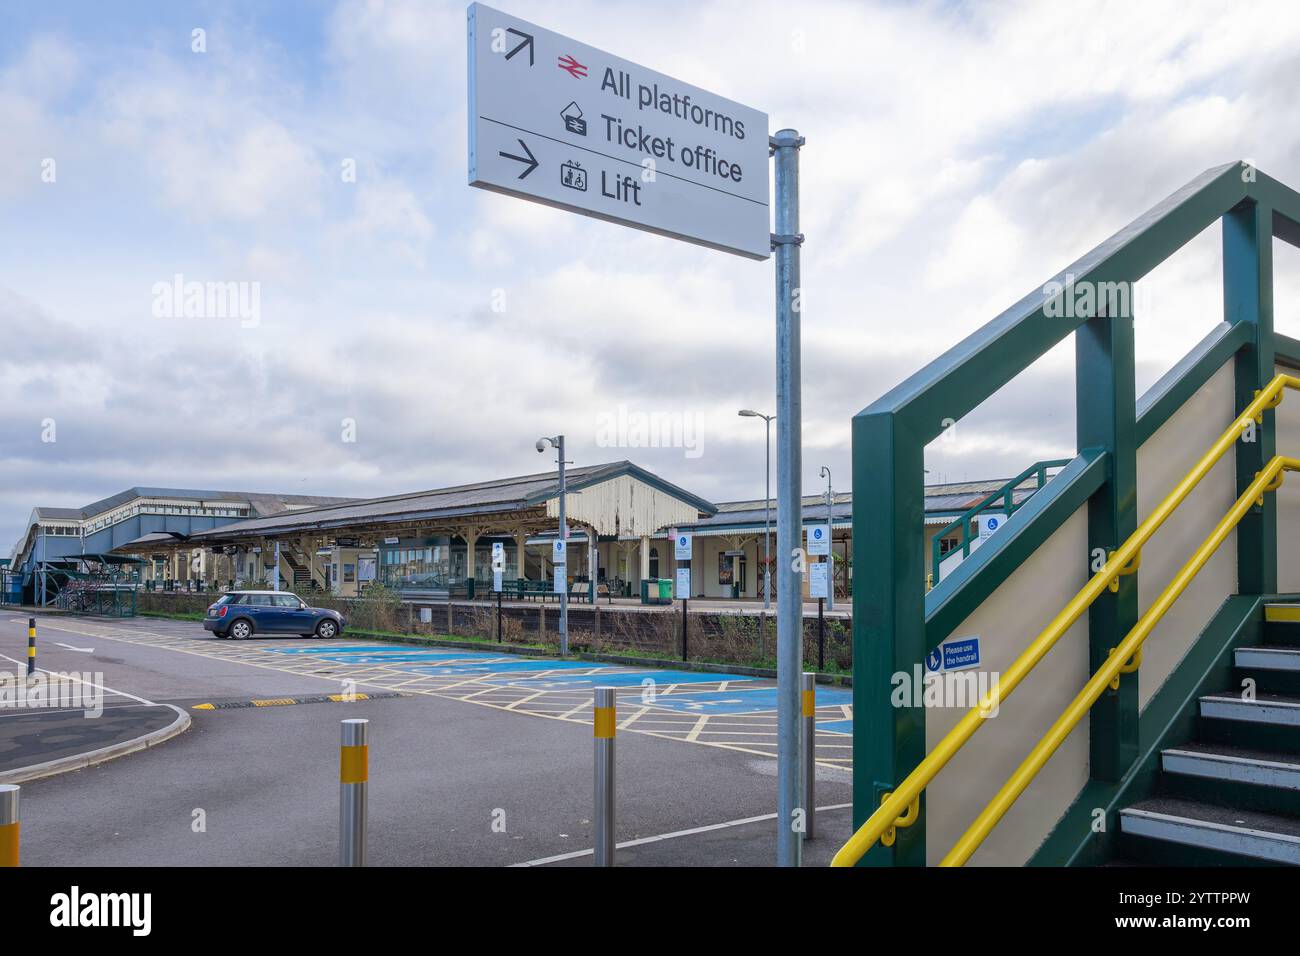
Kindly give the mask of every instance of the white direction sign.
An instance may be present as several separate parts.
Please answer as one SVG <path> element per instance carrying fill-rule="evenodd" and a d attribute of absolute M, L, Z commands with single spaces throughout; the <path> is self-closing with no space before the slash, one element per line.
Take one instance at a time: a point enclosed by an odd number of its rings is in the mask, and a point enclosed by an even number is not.
<path fill-rule="evenodd" d="M 469 184 L 755 259 L 770 256 L 768 115 L 475 2 L 468 10 L 469 102 Z"/>
<path fill-rule="evenodd" d="M 808 565 L 810 576 L 810 597 L 824 599 L 829 597 L 829 577 L 828 573 L 830 566 L 828 562 L 816 562 Z"/>
<path fill-rule="evenodd" d="M 691 570 L 688 568 L 678 568 L 676 571 L 675 589 L 677 598 L 684 600 L 690 598 L 691 588 Z"/>

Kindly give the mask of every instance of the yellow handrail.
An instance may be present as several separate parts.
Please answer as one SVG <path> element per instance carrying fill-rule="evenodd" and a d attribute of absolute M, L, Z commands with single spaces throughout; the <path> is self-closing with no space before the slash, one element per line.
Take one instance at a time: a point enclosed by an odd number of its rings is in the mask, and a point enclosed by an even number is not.
<path fill-rule="evenodd" d="M 1279 405 L 1287 388 L 1300 390 L 1300 378 L 1280 373 L 1259 393 L 1175 487 L 1106 562 L 1027 647 L 976 706 L 968 712 L 892 792 L 834 856 L 831 866 L 854 866 L 887 830 L 893 829 L 909 807 L 962 746 L 973 736 L 987 716 L 995 713 L 1025 677 L 1114 580 L 1135 570 L 1141 549 L 1250 425 L 1262 423 L 1264 411 Z M 1133 653 L 1120 651 L 1111 658 L 1129 667 Z"/>
<path fill-rule="evenodd" d="M 1272 459 L 1178 572 L 1152 605 L 1093 676 L 941 862 L 941 866 L 963 866 L 1049 759 L 1112 682 L 1133 669 L 1124 663 L 1130 656 L 1140 654 L 1143 643 L 1170 607 L 1249 510 L 1265 492 L 1277 490 L 1286 471 L 1300 471 L 1300 459 L 1279 456 Z"/>

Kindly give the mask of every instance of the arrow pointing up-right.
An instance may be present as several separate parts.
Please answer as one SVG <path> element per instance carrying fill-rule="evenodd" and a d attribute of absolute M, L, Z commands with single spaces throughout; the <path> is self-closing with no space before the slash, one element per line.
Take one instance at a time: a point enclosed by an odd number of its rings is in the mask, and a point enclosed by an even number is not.
<path fill-rule="evenodd" d="M 522 38 L 520 43 L 511 50 L 505 55 L 505 59 L 509 60 L 526 47 L 528 50 L 530 67 L 534 66 L 534 37 L 531 35 L 513 28 L 507 28 L 507 32 L 514 35 Z"/>

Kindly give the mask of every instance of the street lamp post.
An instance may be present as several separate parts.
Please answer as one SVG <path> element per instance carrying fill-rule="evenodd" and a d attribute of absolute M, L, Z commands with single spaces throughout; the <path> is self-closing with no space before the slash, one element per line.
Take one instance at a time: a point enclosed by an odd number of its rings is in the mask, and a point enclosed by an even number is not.
<path fill-rule="evenodd" d="M 827 607 L 834 610 L 834 592 L 835 588 L 834 575 L 833 520 L 833 495 L 831 470 L 826 466 L 821 466 L 819 475 L 827 480 L 827 487 L 825 498 L 827 509 L 827 527 L 829 558 L 828 592 Z"/>
<path fill-rule="evenodd" d="M 764 609 L 770 609 L 771 581 L 771 574 L 770 547 L 771 543 L 770 528 L 770 452 L 771 422 L 775 419 L 776 415 L 766 415 L 751 409 L 739 410 L 738 415 L 742 417 L 761 418 L 765 420 L 766 432 L 765 485 L 765 526 L 764 579 L 765 583 L 764 594 Z"/>
<path fill-rule="evenodd" d="M 552 437 L 544 437 L 537 440 L 535 446 L 538 453 L 543 453 L 548 444 L 557 449 L 558 467 L 558 499 L 559 537 L 565 544 L 565 576 L 564 587 L 560 589 L 560 656 L 568 656 L 568 597 L 567 574 L 567 524 L 566 517 L 565 440 L 563 434 Z"/>

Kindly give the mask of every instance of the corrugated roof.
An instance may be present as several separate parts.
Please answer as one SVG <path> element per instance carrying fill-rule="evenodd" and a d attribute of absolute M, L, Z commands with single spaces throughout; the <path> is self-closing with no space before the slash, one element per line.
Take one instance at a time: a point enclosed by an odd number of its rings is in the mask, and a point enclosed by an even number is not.
<path fill-rule="evenodd" d="M 159 498 L 163 499 L 247 502 L 260 514 L 272 514 L 287 510 L 288 505 L 316 506 L 354 501 L 359 499 L 341 497 L 275 493 L 163 488 L 136 486 L 91 503 L 81 508 L 59 508 L 39 507 L 35 510 L 39 516 L 47 518 L 85 520 L 107 512 L 140 498 Z"/>
<path fill-rule="evenodd" d="M 38 517 L 59 520 L 80 520 L 83 516 L 81 509 L 71 508 L 36 507 L 35 511 Z"/>
<path fill-rule="evenodd" d="M 925 487 L 924 509 L 927 515 L 926 523 L 946 524 L 954 517 L 1006 486 L 1007 479 L 929 485 Z M 712 529 L 721 527 L 763 525 L 765 515 L 765 499 L 719 502 L 716 515 L 680 526 L 681 530 Z M 805 495 L 802 499 L 802 522 L 807 523 L 824 519 L 826 515 L 825 495 Z M 833 522 L 852 520 L 852 492 L 834 493 L 832 509 Z M 1017 505 L 1032 495 L 1037 488 L 1036 478 L 1030 477 L 1013 491 L 1013 498 Z M 775 526 L 777 502 L 774 496 L 771 502 L 771 519 Z"/>
<path fill-rule="evenodd" d="M 539 507 L 558 494 L 558 477 L 554 469 L 546 472 L 380 498 L 360 500 L 338 505 L 291 511 L 272 516 L 231 523 L 193 535 L 194 540 L 212 541 L 256 534 L 286 533 L 301 529 L 335 528 L 361 524 L 380 524 L 522 510 Z M 627 461 L 565 469 L 568 490 L 574 492 L 625 474 L 630 474 L 708 513 L 716 509 L 714 505 Z"/>

